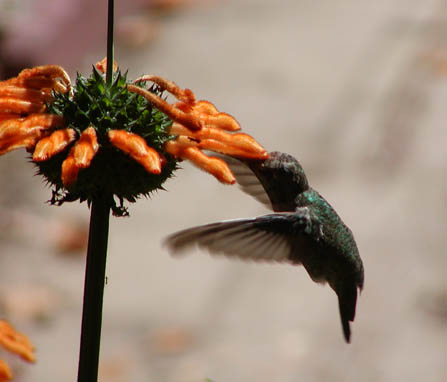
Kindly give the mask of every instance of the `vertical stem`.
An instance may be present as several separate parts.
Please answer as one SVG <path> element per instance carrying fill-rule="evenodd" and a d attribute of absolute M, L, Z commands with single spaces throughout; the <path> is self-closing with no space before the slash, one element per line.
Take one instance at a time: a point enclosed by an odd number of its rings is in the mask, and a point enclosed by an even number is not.
<path fill-rule="evenodd" d="M 108 0 L 108 15 L 107 38 L 107 57 L 106 80 L 106 84 L 110 86 L 112 82 L 113 74 L 114 52 L 113 42 L 114 20 L 114 0 Z"/>
<path fill-rule="evenodd" d="M 103 298 L 108 238 L 110 208 L 109 199 L 105 197 L 98 197 L 92 200 L 88 247 L 86 266 L 84 292 L 82 324 L 78 376 L 78 382 L 97 382 L 100 345 L 102 317 Z"/>

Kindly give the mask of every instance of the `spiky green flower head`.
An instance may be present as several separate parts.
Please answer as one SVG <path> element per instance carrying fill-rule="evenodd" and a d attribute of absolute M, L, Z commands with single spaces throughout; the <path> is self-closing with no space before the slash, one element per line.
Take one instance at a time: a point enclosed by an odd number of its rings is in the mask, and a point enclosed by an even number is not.
<path fill-rule="evenodd" d="M 87 79 L 78 74 L 73 92 L 63 94 L 54 92 L 54 101 L 47 105 L 49 112 L 63 117 L 66 125 L 59 129 L 73 129 L 76 137 L 64 150 L 43 161 L 33 162 L 38 166 L 38 170 L 54 188 L 51 203 L 59 205 L 66 201 L 91 201 L 100 195 L 110 198 L 113 214 L 120 216 L 128 214 L 123 201 L 135 202 L 138 197 L 147 196 L 156 190 L 163 189 L 163 184 L 173 173 L 177 166 L 177 161 L 170 155 L 163 151 L 164 144 L 173 138 L 169 131 L 172 121 L 143 97 L 127 90 L 127 73 L 115 72 L 113 80 L 108 86 L 103 75 L 93 66 L 93 74 Z M 88 128 L 93 128 L 97 141 L 97 146 L 90 163 L 79 168 L 69 168 L 69 155 L 75 155 L 75 145 L 82 145 L 83 136 Z M 140 163 L 134 159 L 139 155 L 138 149 L 144 142 L 151 151 L 155 150 L 161 163 L 161 171 L 150 172 Z M 110 131 L 127 131 L 128 140 L 120 143 L 128 146 L 128 150 L 110 140 Z M 148 90 L 158 96 L 162 96 L 162 88 L 153 84 Z M 67 177 L 74 178 L 69 172 L 75 169 L 74 181 L 66 181 Z M 119 200 L 119 206 L 116 205 L 115 199 Z M 145 87 L 144 83 L 137 86 Z"/>

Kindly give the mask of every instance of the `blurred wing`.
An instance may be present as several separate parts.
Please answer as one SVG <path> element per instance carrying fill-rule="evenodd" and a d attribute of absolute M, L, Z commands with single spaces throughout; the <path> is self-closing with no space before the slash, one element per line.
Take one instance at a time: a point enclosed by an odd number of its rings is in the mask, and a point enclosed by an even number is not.
<path fill-rule="evenodd" d="M 222 158 L 228 165 L 232 171 L 236 179 L 238 184 L 243 192 L 253 197 L 261 203 L 268 209 L 273 210 L 272 203 L 263 185 L 258 178 L 255 173 L 251 170 L 249 166 L 243 162 L 228 156 L 222 156 Z"/>
<path fill-rule="evenodd" d="M 231 257 L 257 261 L 274 261 L 281 262 L 290 261 L 293 236 L 290 235 L 291 214 L 273 214 L 255 218 L 224 221 L 182 230 L 167 237 L 164 243 L 173 254 L 181 254 L 196 246 L 207 250 L 213 254 L 222 254 Z"/>
<path fill-rule="evenodd" d="M 278 172 L 278 159 L 270 161 L 268 166 L 265 161 L 251 160 L 240 160 L 227 156 L 218 154 L 217 156 L 224 160 L 228 165 L 232 171 L 242 191 L 250 195 L 263 204 L 269 209 L 275 212 L 294 212 L 297 207 L 295 200 L 296 194 L 295 188 L 297 185 L 294 179 L 286 179 L 276 178 L 281 171 Z M 270 153 L 273 154 L 279 154 L 286 157 L 287 159 L 291 158 L 296 161 L 294 158 L 282 153 Z"/>

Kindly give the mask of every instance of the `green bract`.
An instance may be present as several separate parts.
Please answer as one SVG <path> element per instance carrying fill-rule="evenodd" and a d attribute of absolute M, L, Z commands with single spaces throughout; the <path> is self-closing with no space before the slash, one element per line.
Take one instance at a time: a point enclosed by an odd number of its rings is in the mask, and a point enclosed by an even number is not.
<path fill-rule="evenodd" d="M 38 170 L 54 188 L 51 203 L 59 205 L 66 201 L 78 200 L 91 202 L 94 196 L 100 194 L 109 198 L 114 215 L 124 215 L 128 213 L 123 206 L 123 199 L 133 202 L 141 195 L 148 196 L 152 191 L 163 188 L 162 184 L 169 178 L 177 167 L 175 158 L 162 152 L 164 143 L 174 137 L 167 132 L 173 121 L 154 107 L 144 98 L 127 90 L 126 74 L 115 73 L 111 86 L 106 85 L 103 75 L 94 68 L 91 77 L 87 79 L 78 74 L 73 94 L 54 93 L 55 99 L 48 107 L 48 112 L 63 116 L 66 122 L 65 128 L 73 128 L 78 136 L 91 125 L 95 128 L 99 145 L 99 149 L 88 168 L 80 170 L 75 184 L 66 190 L 61 180 L 62 163 L 76 141 L 62 152 L 45 161 L 36 163 Z M 160 175 L 150 174 L 138 163 L 110 143 L 107 134 L 111 129 L 116 130 L 124 130 L 138 135 L 145 139 L 146 143 L 166 158 Z M 154 85 L 148 90 L 160 96 L 163 90 Z M 115 206 L 114 197 L 118 198 L 120 206 Z"/>

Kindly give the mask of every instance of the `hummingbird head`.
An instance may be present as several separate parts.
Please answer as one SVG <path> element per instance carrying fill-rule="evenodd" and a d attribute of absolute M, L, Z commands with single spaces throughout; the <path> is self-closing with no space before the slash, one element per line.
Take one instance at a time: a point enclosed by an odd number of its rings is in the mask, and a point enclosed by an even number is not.
<path fill-rule="evenodd" d="M 296 207 L 295 199 L 297 195 L 309 189 L 309 185 L 304 170 L 298 161 L 292 156 L 288 154 L 279 152 L 271 152 L 268 159 L 261 162 L 258 161 L 250 163 L 249 166 L 261 183 L 269 197 L 273 207 L 274 211 L 294 211 Z"/>

